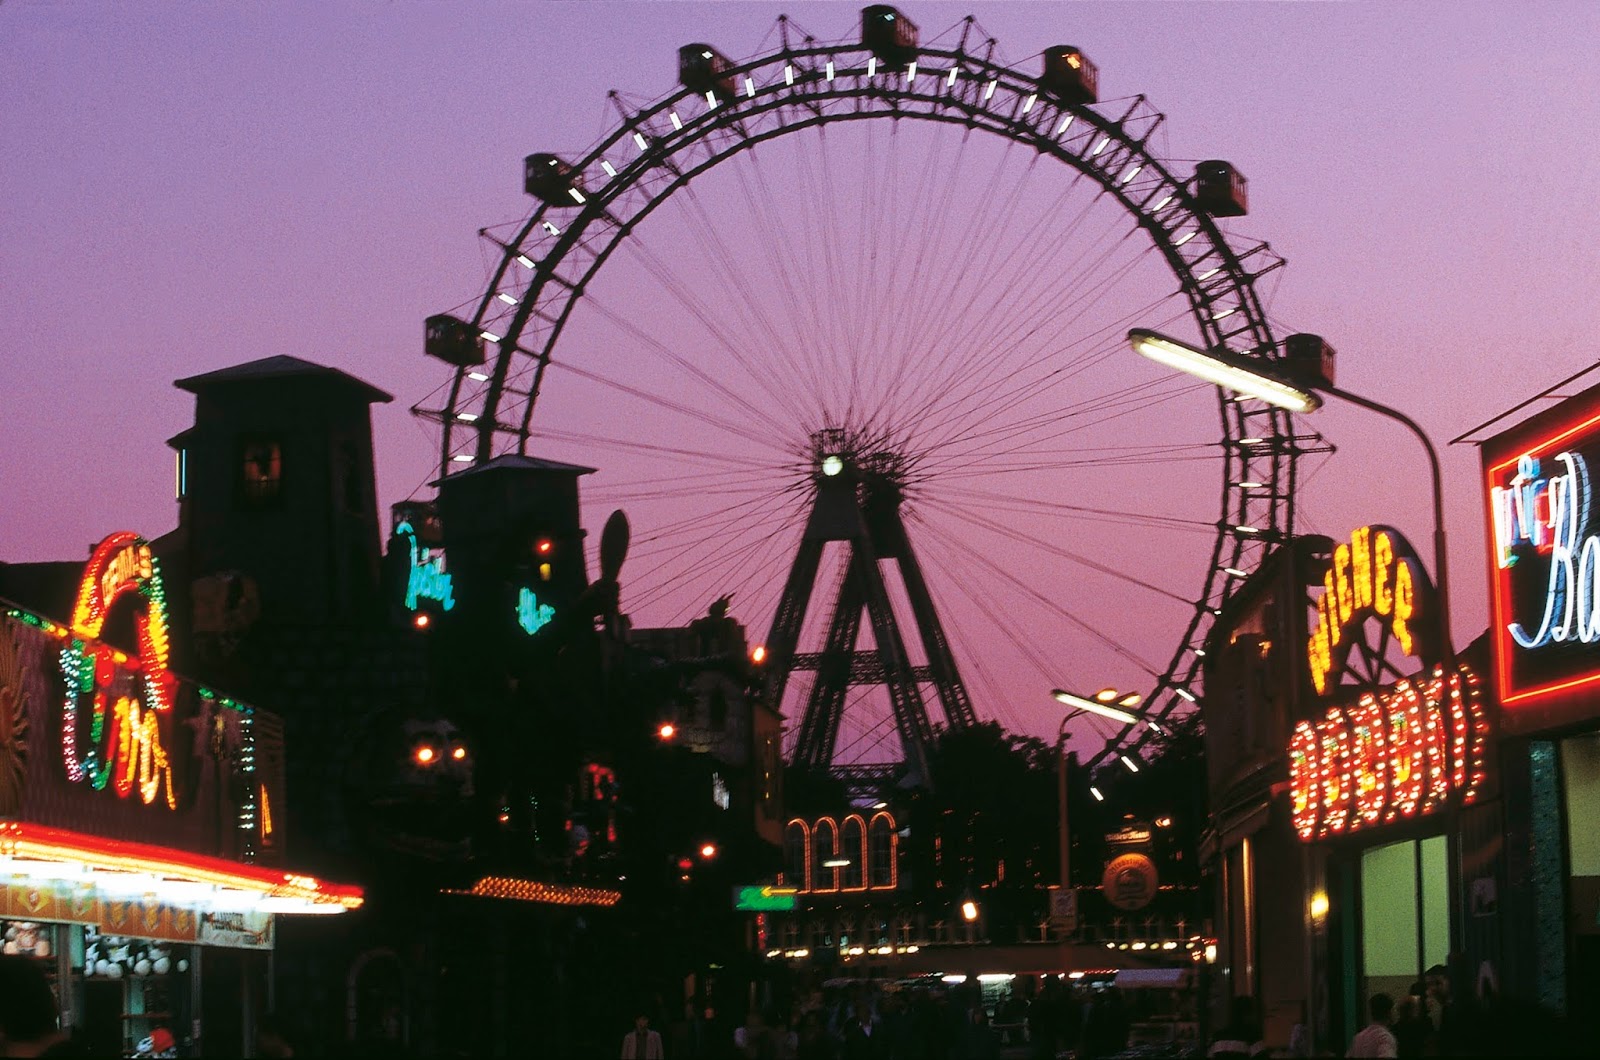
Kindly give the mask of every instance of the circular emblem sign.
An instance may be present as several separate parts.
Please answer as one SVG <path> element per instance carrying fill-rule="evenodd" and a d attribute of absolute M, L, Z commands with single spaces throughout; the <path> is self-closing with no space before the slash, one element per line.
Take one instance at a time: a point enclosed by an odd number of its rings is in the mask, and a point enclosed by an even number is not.
<path fill-rule="evenodd" d="M 1120 855 L 1108 862 L 1103 875 L 1101 889 L 1106 899 L 1116 908 L 1128 911 L 1137 910 L 1149 904 L 1157 892 L 1158 876 L 1154 863 L 1144 854 L 1131 853 Z"/>

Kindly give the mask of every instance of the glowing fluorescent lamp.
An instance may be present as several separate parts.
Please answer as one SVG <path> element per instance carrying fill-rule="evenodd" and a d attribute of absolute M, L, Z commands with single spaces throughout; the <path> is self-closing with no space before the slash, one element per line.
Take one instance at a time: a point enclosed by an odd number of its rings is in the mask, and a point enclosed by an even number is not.
<path fill-rule="evenodd" d="M 1214 321 L 1219 321 L 1233 314 L 1238 311 L 1238 306 L 1226 309 L 1220 313 L 1213 314 L 1211 319 Z"/>
<path fill-rule="evenodd" d="M 713 90 L 708 90 L 706 93 L 708 108 L 714 108 L 717 104 L 717 100 Z"/>
<path fill-rule="evenodd" d="M 545 220 L 542 224 L 545 230 L 552 236 L 560 236 L 562 230 L 551 222 Z"/>
<path fill-rule="evenodd" d="M 1224 567 L 1224 573 L 1234 577 L 1243 578 L 1248 576 L 1246 572 L 1240 569 L 1232 567 Z"/>
<path fill-rule="evenodd" d="M 867 71 L 867 75 L 869 78 L 875 76 L 877 67 L 877 60 L 875 56 L 869 58 Z"/>
<path fill-rule="evenodd" d="M 967 976 L 960 974 L 948 974 L 942 976 L 942 981 L 948 984 L 956 984 L 965 983 Z"/>
<path fill-rule="evenodd" d="M 917 62 L 913 61 L 908 64 L 907 73 L 907 77 L 908 83 L 914 83 L 917 73 Z"/>
<path fill-rule="evenodd" d="M 835 79 L 835 66 L 832 60 L 826 62 L 825 71 L 825 76 L 827 81 L 831 81 Z"/>
<path fill-rule="evenodd" d="M 1196 280 L 1203 281 L 1215 275 L 1221 271 L 1221 267 L 1217 266 L 1210 269 L 1200 275 Z"/>
<path fill-rule="evenodd" d="M 496 297 L 507 305 L 515 306 L 517 303 L 517 299 L 503 292 L 499 292 Z"/>
<path fill-rule="evenodd" d="M 1146 724 L 1154 731 L 1160 734 L 1165 734 L 1167 730 L 1164 727 L 1154 720 L 1146 719 Z M 1203 652 L 1197 652 L 1197 654 L 1203 654 Z"/>
<path fill-rule="evenodd" d="M 1111 139 L 1108 135 L 1103 137 L 1091 152 L 1091 156 L 1099 156 L 1109 146 Z"/>
<path fill-rule="evenodd" d="M 1148 358 L 1238 393 L 1259 399 L 1294 412 L 1309 412 L 1321 407 L 1321 399 L 1312 391 L 1300 388 L 1261 372 L 1230 355 L 1225 356 L 1207 353 L 1181 342 L 1145 329 L 1132 329 L 1127 336 L 1135 351 Z M 1260 439 L 1241 439 L 1241 444 L 1252 444 Z"/>
<path fill-rule="evenodd" d="M 1236 533 L 1247 535 L 1255 535 L 1262 532 L 1259 528 L 1249 525 L 1242 524 L 1232 527 Z"/>
<path fill-rule="evenodd" d="M 846 858 L 834 858 L 823 861 L 823 867 L 830 868 L 839 868 L 848 867 L 851 863 L 850 859 Z"/>
<path fill-rule="evenodd" d="M 574 187 L 568 189 L 569 194 L 576 203 L 581 205 L 585 203 L 586 199 L 581 191 Z"/>
<path fill-rule="evenodd" d="M 997 79 L 993 79 L 987 84 L 983 99 L 987 102 L 993 95 L 997 85 Z"/>
<path fill-rule="evenodd" d="M 497 343 L 501 341 L 501 336 L 489 331 L 485 330 L 480 332 L 480 335 L 484 340 Z"/>
<path fill-rule="evenodd" d="M 1015 974 L 1011 973 L 986 973 L 978 975 L 978 979 L 980 983 L 1000 983 L 1009 982 L 1015 979 Z"/>
<path fill-rule="evenodd" d="M 958 74 L 957 68 L 953 67 L 948 71 L 947 82 L 947 87 L 953 87 L 956 81 Z"/>
<path fill-rule="evenodd" d="M 1137 176 L 1142 169 L 1142 165 L 1135 165 L 1125 172 L 1121 179 L 1121 183 L 1125 185 Z"/>
<path fill-rule="evenodd" d="M 1191 229 L 1178 239 L 1175 243 L 1175 247 L 1181 247 L 1194 238 L 1198 233 L 1199 229 Z"/>
<path fill-rule="evenodd" d="M 821 469 L 824 475 L 830 477 L 836 476 L 842 472 L 844 465 L 842 458 L 835 454 L 831 454 L 824 457 L 821 463 Z"/>
<path fill-rule="evenodd" d="M 476 371 L 467 372 L 467 378 L 477 382 L 484 382 L 488 381 L 489 375 Z"/>
<path fill-rule="evenodd" d="M 1126 755 L 1119 755 L 1120 760 L 1129 771 L 1136 774 L 1140 771 L 1139 767 L 1133 759 Z"/>
<path fill-rule="evenodd" d="M 648 146 L 647 142 L 642 133 L 635 131 L 633 138 L 640 151 L 646 150 Z"/>
<path fill-rule="evenodd" d="M 462 463 L 471 462 L 472 456 L 468 454 L 456 454 L 452 456 L 452 462 Z"/>
<path fill-rule="evenodd" d="M 1174 692 L 1182 698 L 1191 703 L 1196 702 L 1196 698 L 1190 691 L 1183 687 L 1175 687 Z"/>
<path fill-rule="evenodd" d="M 531 270 L 535 269 L 535 263 L 525 255 L 519 255 L 516 260 L 521 265 L 525 268 Z"/>
<path fill-rule="evenodd" d="M 1074 118 L 1074 114 L 1068 113 L 1061 120 L 1056 130 L 1055 134 L 1058 136 L 1065 132 L 1071 124 Z"/>
<path fill-rule="evenodd" d="M 683 127 L 683 124 L 681 119 L 675 111 L 669 112 L 669 117 L 675 130 L 682 131 Z"/>
<path fill-rule="evenodd" d="M 753 80 L 750 76 L 745 77 L 745 85 L 747 98 L 753 98 L 755 94 L 755 88 Z"/>
<path fill-rule="evenodd" d="M 1056 689 L 1051 692 L 1052 698 L 1065 705 L 1127 724 L 1136 724 L 1140 719 L 1138 715 L 1122 707 L 1079 696 L 1061 689 Z"/>
<path fill-rule="evenodd" d="M 1104 800 L 1104 796 L 1097 787 L 1091 785 L 1090 790 L 1093 797 L 1098 801 L 1103 802 Z"/>
<path fill-rule="evenodd" d="M 1258 481 L 1241 481 L 1234 484 L 1241 489 L 1254 489 L 1265 488 L 1266 484 Z"/>
<path fill-rule="evenodd" d="M 600 164 L 602 169 L 608 176 L 613 178 L 617 175 L 617 171 L 608 160 L 602 160 Z"/>
<path fill-rule="evenodd" d="M 463 412 L 457 414 L 456 418 L 461 422 L 466 423 L 471 423 L 476 422 L 480 417 L 476 414 Z"/>
<path fill-rule="evenodd" d="M 792 65 L 786 64 L 784 72 L 785 81 L 788 86 L 793 86 L 795 80 L 794 71 Z"/>
<path fill-rule="evenodd" d="M 1152 212 L 1158 212 L 1165 208 L 1168 204 L 1172 202 L 1175 196 L 1169 193 L 1158 203 L 1154 206 Z"/>
<path fill-rule="evenodd" d="M 1037 93 L 1029 95 L 1026 99 L 1022 108 L 1021 113 L 1025 115 L 1031 111 L 1037 100 Z"/>

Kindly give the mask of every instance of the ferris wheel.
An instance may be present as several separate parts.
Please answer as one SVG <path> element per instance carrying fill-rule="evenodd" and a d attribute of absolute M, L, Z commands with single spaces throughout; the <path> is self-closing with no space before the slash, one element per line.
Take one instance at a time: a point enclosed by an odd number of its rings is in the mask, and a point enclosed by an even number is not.
<path fill-rule="evenodd" d="M 983 717 L 1048 736 L 1051 687 L 1140 689 L 1150 720 L 1193 709 L 1206 634 L 1230 591 L 1292 527 L 1297 439 L 1283 410 L 1160 371 L 1128 351 L 1127 331 L 1148 326 L 1196 345 L 1269 360 L 1280 356 L 1257 285 L 1282 263 L 1266 243 L 1233 236 L 1224 227 L 1246 209 L 1244 180 L 1228 162 L 1179 163 L 1157 154 L 1165 118 L 1141 96 L 1101 100 L 1096 67 L 1079 47 L 1055 46 L 1022 68 L 1005 64 L 971 18 L 928 40 L 895 8 L 875 6 L 848 40 L 822 41 L 780 18 L 764 53 L 738 61 L 701 42 L 678 49 L 679 87 L 645 104 L 612 92 L 617 124 L 586 152 L 527 155 L 523 183 L 534 204 L 527 218 L 483 230 L 496 259 L 479 298 L 427 321 L 427 352 L 453 366 L 447 383 L 418 412 L 441 424 L 440 470 L 445 476 L 509 453 L 599 465 L 585 502 L 626 508 L 636 531 L 623 600 L 636 625 L 681 625 L 725 594 L 754 636 L 773 640 L 768 687 L 791 720 L 788 755 L 827 764 L 869 761 L 899 741 L 908 756 L 931 729 L 925 706 L 936 699 L 953 727 Z M 1096 733 L 1095 761 L 1142 738 L 1142 724 Z"/>

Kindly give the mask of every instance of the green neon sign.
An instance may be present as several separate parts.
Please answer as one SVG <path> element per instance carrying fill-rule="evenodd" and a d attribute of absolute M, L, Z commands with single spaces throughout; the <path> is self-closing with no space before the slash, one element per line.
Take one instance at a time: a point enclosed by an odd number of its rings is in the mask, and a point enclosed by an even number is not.
<path fill-rule="evenodd" d="M 793 911 L 798 907 L 797 890 L 793 888 L 768 885 L 753 885 L 734 887 L 734 910 L 739 911 Z"/>

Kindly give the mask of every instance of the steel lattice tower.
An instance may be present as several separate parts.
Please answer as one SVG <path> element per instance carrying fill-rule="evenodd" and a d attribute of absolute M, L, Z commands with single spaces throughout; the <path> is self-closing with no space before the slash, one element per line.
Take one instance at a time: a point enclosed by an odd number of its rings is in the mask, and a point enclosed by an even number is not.
<path fill-rule="evenodd" d="M 840 432 L 826 432 L 815 439 L 815 491 L 812 508 L 768 637 L 767 702 L 780 704 L 791 671 L 816 671 L 794 750 L 794 764 L 835 771 L 834 756 L 848 690 L 853 686 L 881 684 L 887 687 L 907 769 L 915 783 L 929 784 L 928 751 L 933 733 L 921 686 L 932 685 L 950 728 L 966 728 L 977 720 L 901 517 L 904 483 L 900 458 L 885 451 L 861 456 L 849 450 Z M 797 652 L 798 640 L 811 600 L 826 543 L 844 542 L 849 554 L 836 592 L 823 650 L 816 652 Z M 892 559 L 900 574 L 928 664 L 913 665 L 879 564 Z M 864 614 L 871 625 L 876 650 L 856 650 Z"/>

